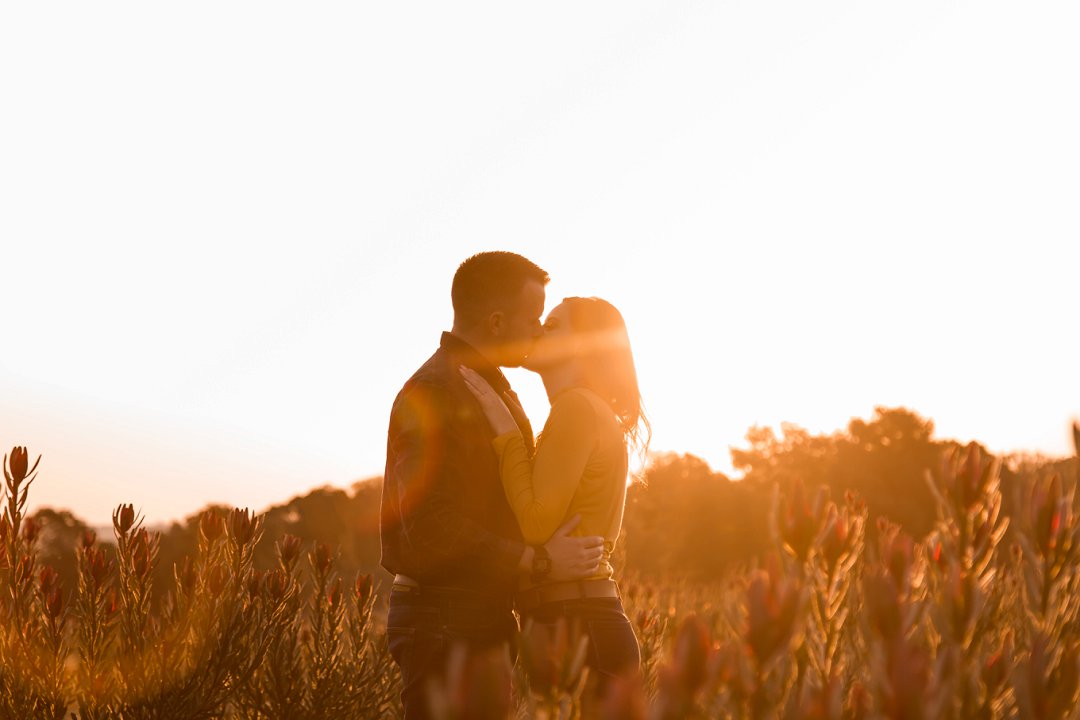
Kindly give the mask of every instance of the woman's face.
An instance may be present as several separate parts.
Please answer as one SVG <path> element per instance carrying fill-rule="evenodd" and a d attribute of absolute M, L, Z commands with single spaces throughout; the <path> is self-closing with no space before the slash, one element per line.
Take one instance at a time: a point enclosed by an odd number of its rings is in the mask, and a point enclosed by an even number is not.
<path fill-rule="evenodd" d="M 579 342 L 571 327 L 568 306 L 562 302 L 548 314 L 543 326 L 543 333 L 523 363 L 523 367 L 536 372 L 541 372 L 555 368 L 572 361 L 578 356 Z"/>

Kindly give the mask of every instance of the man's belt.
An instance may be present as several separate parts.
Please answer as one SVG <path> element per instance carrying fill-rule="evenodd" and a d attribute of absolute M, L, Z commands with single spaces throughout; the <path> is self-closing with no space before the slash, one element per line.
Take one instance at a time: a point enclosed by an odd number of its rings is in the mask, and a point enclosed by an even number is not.
<path fill-rule="evenodd" d="M 587 579 L 583 580 L 548 584 L 535 587 L 516 593 L 514 597 L 516 607 L 519 612 L 528 612 L 544 604 L 590 598 L 620 598 L 615 580 L 607 579 Z"/>

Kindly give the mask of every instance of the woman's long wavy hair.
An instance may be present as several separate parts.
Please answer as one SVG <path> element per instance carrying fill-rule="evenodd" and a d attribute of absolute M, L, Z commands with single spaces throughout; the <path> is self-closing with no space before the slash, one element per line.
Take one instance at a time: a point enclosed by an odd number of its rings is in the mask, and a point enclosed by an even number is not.
<path fill-rule="evenodd" d="M 645 457 L 651 434 L 651 427 L 643 408 L 634 360 L 625 323 L 621 313 L 610 303 L 599 298 L 570 297 L 562 301 L 568 307 L 571 330 L 582 339 L 580 361 L 585 385 L 608 402 L 618 418 L 629 448 Z"/>

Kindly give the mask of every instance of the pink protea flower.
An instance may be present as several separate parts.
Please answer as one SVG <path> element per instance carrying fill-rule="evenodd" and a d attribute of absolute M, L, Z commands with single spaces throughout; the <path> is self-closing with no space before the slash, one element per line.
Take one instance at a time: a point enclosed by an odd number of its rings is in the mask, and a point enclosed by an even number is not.
<path fill-rule="evenodd" d="M 794 632 L 801 601 L 801 588 L 794 579 L 786 579 L 781 577 L 777 560 L 774 555 L 770 560 L 767 571 L 758 570 L 752 573 L 747 591 L 747 625 L 745 637 L 759 665 L 764 665 L 786 646 Z"/>
<path fill-rule="evenodd" d="M 313 567 L 320 573 L 324 574 L 329 571 L 333 558 L 333 550 L 330 545 L 323 543 L 317 543 L 310 557 Z"/>
<path fill-rule="evenodd" d="M 246 546 L 252 542 L 259 526 L 258 518 L 249 509 L 234 508 L 229 515 L 228 528 L 230 537 L 237 545 Z"/>
<path fill-rule="evenodd" d="M 271 599 L 275 601 L 280 601 L 285 595 L 288 589 L 289 583 L 289 577 L 287 573 L 280 569 L 269 572 L 265 581 L 267 591 Z"/>
<path fill-rule="evenodd" d="M 200 516 L 200 532 L 202 536 L 208 544 L 213 544 L 224 532 L 224 521 L 219 513 L 213 510 L 206 510 Z"/>
<path fill-rule="evenodd" d="M 703 686 L 707 675 L 706 671 L 711 654 L 712 646 L 709 630 L 696 614 L 691 613 L 682 621 L 676 635 L 673 661 L 676 675 L 683 689 L 691 696 Z"/>
<path fill-rule="evenodd" d="M 1034 482 L 1030 499 L 1030 517 L 1035 543 L 1043 557 L 1048 558 L 1061 546 L 1066 529 L 1072 525 L 1071 511 L 1063 495 L 1062 485 L 1060 477 L 1054 473 L 1048 480 Z"/>
<path fill-rule="evenodd" d="M 781 501 L 781 507 L 778 519 L 780 536 L 785 546 L 798 558 L 802 561 L 806 560 L 822 525 L 824 507 L 827 496 L 827 488 L 821 487 L 812 503 L 807 497 L 803 481 L 800 477 L 794 481 L 791 491 Z"/>
<path fill-rule="evenodd" d="M 114 528 L 119 535 L 126 535 L 128 531 L 132 528 L 135 522 L 135 512 L 132 504 L 122 504 L 114 511 L 112 516 Z"/>
<path fill-rule="evenodd" d="M 59 580 L 59 574 L 53 567 L 46 565 L 39 572 L 39 587 L 43 596 L 47 596 L 54 589 L 58 586 Z"/>
<path fill-rule="evenodd" d="M 276 545 L 280 562 L 285 569 L 291 570 L 299 556 L 301 545 L 301 541 L 299 537 L 291 534 L 285 534 Z"/>
<path fill-rule="evenodd" d="M 355 595 L 358 606 L 363 608 L 371 597 L 374 590 L 374 582 L 372 574 L 359 574 L 356 579 L 355 584 Z"/>
<path fill-rule="evenodd" d="M 7 466 L 5 469 L 5 475 L 10 491 L 17 487 L 30 476 L 32 476 L 41 460 L 41 456 L 39 456 L 32 467 L 29 467 L 29 455 L 26 447 L 20 446 L 12 447 L 9 460 L 6 455 Z"/>

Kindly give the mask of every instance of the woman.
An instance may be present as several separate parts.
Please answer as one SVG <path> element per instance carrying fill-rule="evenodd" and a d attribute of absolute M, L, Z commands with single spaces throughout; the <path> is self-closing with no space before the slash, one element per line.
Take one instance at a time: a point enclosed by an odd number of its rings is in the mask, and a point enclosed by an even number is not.
<path fill-rule="evenodd" d="M 478 374 L 464 367 L 460 369 L 468 386 L 481 403 L 496 435 L 494 442 L 504 488 L 528 544 L 540 548 L 566 519 L 577 514 L 582 518 L 575 534 L 604 536 L 604 556 L 597 571 L 585 581 L 553 582 L 540 573 L 523 580 L 515 601 L 523 620 L 552 627 L 563 618 L 589 635 L 587 661 L 603 688 L 613 678 L 631 676 L 639 670 L 640 654 L 636 638 L 619 599 L 610 558 L 620 530 L 626 493 L 629 449 L 645 450 L 649 428 L 642 407 L 633 359 L 623 318 L 615 307 L 599 298 L 567 298 L 546 317 L 543 334 L 523 366 L 541 374 L 552 408 L 533 456 L 506 404 Z"/>

